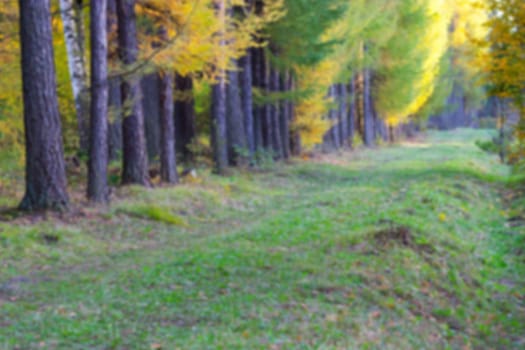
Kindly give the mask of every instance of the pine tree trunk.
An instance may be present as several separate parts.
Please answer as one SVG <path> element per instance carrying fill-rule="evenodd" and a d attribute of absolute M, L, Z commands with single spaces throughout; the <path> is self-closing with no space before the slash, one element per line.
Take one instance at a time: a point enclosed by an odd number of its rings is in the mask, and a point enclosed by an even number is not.
<path fill-rule="evenodd" d="M 215 171 L 219 174 L 224 175 L 228 166 L 228 150 L 227 127 L 227 89 L 225 75 L 227 74 L 220 67 L 218 74 L 216 83 L 212 87 L 211 136 L 214 153 L 215 167 Z M 226 0 L 218 0 L 215 5 L 219 19 L 224 25 L 226 22 Z M 224 49 L 226 45 L 224 37 L 224 33 L 219 33 L 222 37 L 220 44 L 222 57 L 219 59 L 226 60 Z"/>
<path fill-rule="evenodd" d="M 245 123 L 243 113 L 243 108 L 241 100 L 241 93 L 239 87 L 239 75 L 237 70 L 228 72 L 227 97 L 227 128 L 228 142 L 229 164 L 234 166 L 244 164 L 246 160 L 247 144 L 245 130 Z M 237 67 L 237 62 L 233 61 L 232 66 Z"/>
<path fill-rule="evenodd" d="M 109 201 L 109 196 L 107 176 L 108 160 L 108 121 L 107 117 L 108 105 L 108 61 L 106 17 L 106 0 L 98 0 L 92 2 L 90 12 L 91 40 L 91 101 L 90 142 L 88 172 L 88 181 L 87 196 L 92 202 L 103 203 Z"/>
<path fill-rule="evenodd" d="M 191 76 L 186 76 L 184 77 L 176 74 L 175 79 L 175 84 L 176 96 L 174 105 L 175 111 L 175 119 L 176 149 L 182 155 L 185 162 L 192 162 L 193 156 L 191 146 L 196 136 L 196 123 L 193 90 L 193 80 Z"/>
<path fill-rule="evenodd" d="M 143 76 L 140 83 L 141 89 L 143 92 L 141 100 L 144 117 L 144 129 L 146 144 L 147 155 L 149 160 L 153 161 L 159 157 L 160 153 L 160 140 L 161 136 L 160 123 L 160 107 L 159 103 L 160 99 L 160 93 L 159 89 L 160 83 L 160 79 L 158 73 L 150 73 Z"/>
<path fill-rule="evenodd" d="M 68 62 L 68 66 L 73 93 L 77 120 L 80 143 L 80 149 L 82 153 L 87 154 L 89 145 L 89 93 L 87 85 L 87 79 L 86 64 L 84 55 L 82 15 L 81 11 L 74 11 L 77 8 L 75 0 L 60 0 L 59 3 L 65 39 Z"/>
<path fill-rule="evenodd" d="M 281 135 L 282 142 L 283 156 L 286 159 L 290 158 L 291 154 L 290 129 L 291 115 L 292 111 L 290 102 L 287 98 L 286 100 L 282 100 L 281 105 Z M 282 77 L 281 83 L 281 87 L 280 91 L 284 93 L 291 91 L 291 75 L 288 70 Z"/>
<path fill-rule="evenodd" d="M 108 102 L 109 136 L 109 158 L 112 160 L 117 160 L 122 152 L 122 111 L 120 86 L 121 82 L 118 77 L 111 77 L 109 80 Z M 119 60 L 118 59 L 117 19 L 117 15 L 116 0 L 107 0 L 107 34 L 110 39 L 108 42 L 108 62 Z"/>
<path fill-rule="evenodd" d="M 371 74 L 369 69 L 365 69 L 363 76 L 363 128 L 364 144 L 369 147 L 374 145 L 374 129 L 373 114 L 371 94 Z"/>
<path fill-rule="evenodd" d="M 354 146 L 353 142 L 354 142 L 355 131 L 356 117 L 356 88 L 355 79 L 353 76 L 350 81 L 348 89 L 349 93 L 350 103 L 349 101 L 348 116 L 348 136 L 349 142 L 348 142 L 350 149 Z"/>
<path fill-rule="evenodd" d="M 338 84 L 337 87 L 339 92 L 338 105 L 339 108 L 338 115 L 340 125 L 339 129 L 340 133 L 341 147 L 348 147 L 348 138 L 349 140 L 348 131 L 348 123 L 347 102 L 348 96 L 346 86 L 345 84 Z"/>
<path fill-rule="evenodd" d="M 132 75 L 126 77 L 121 85 L 121 92 L 124 106 L 123 121 L 123 161 L 122 184 L 136 184 L 149 185 L 148 172 L 148 164 L 146 152 L 146 147 L 144 131 L 144 117 L 142 108 L 140 80 Z M 135 4 L 135 0 L 117 0 L 118 27 L 119 49 L 119 55 L 123 63 L 129 66 L 136 62 L 138 54 L 138 49 L 136 23 Z"/>
<path fill-rule="evenodd" d="M 252 75 L 252 57 L 250 49 L 244 57 L 240 58 L 239 65 L 241 69 L 239 75 L 241 90 L 241 95 L 244 118 L 244 122 L 247 144 L 250 161 L 253 157 L 256 149 L 255 137 L 254 118 L 253 103 L 252 86 L 253 82 Z"/>
<path fill-rule="evenodd" d="M 338 115 L 338 111 L 337 107 L 331 107 L 329 114 L 329 118 L 332 124 L 332 128 L 330 129 L 331 133 L 331 137 L 333 144 L 333 149 L 338 149 L 341 147 L 340 138 L 340 133 L 339 129 L 340 127 Z M 338 100 L 336 84 L 329 87 L 329 95 L 332 99 L 334 103 Z"/>
<path fill-rule="evenodd" d="M 280 106 L 280 101 L 276 101 L 270 104 L 273 133 L 273 147 L 276 159 L 283 159 L 284 155 L 282 143 L 281 128 L 281 118 L 279 104 Z M 270 82 L 270 86 L 271 92 L 278 93 L 280 90 L 280 74 L 278 70 L 272 67 L 271 71 Z"/>
<path fill-rule="evenodd" d="M 159 77 L 159 93 L 160 99 L 159 103 L 160 107 L 160 170 L 162 182 L 173 184 L 178 182 L 178 177 L 176 165 L 176 156 L 174 120 L 173 86 L 174 80 L 174 74 L 167 72 L 162 72 Z"/>
<path fill-rule="evenodd" d="M 273 140 L 274 138 L 273 134 L 272 111 L 271 104 L 270 102 L 266 102 L 263 107 L 263 136 L 265 149 L 270 152 L 274 154 L 274 144 Z M 266 56 L 264 50 L 261 50 L 261 58 L 263 63 L 262 68 L 262 83 L 261 87 L 265 94 L 265 96 L 269 96 L 271 89 L 271 71 L 269 59 Z"/>
<path fill-rule="evenodd" d="M 25 194 L 20 206 L 21 210 L 64 209 L 68 207 L 67 181 L 65 171 L 60 118 L 58 106 L 51 22 L 50 5 L 49 0 L 19 0 L 20 21 L 21 62 L 23 85 L 25 142 L 26 147 Z"/>
<path fill-rule="evenodd" d="M 253 109 L 254 117 L 254 147 L 255 151 L 259 151 L 259 150 L 264 148 L 263 127 L 264 108 L 260 105 L 254 103 Z M 252 67 L 253 85 L 261 90 L 262 90 L 262 71 L 263 69 L 261 57 L 261 53 L 262 49 L 258 48 L 250 48 L 252 59 Z"/>

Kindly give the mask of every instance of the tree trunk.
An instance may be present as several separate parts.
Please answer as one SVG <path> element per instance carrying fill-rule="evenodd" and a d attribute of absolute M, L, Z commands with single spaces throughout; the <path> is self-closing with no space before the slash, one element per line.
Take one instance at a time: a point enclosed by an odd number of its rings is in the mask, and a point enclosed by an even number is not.
<path fill-rule="evenodd" d="M 340 133 L 341 147 L 348 147 L 348 125 L 347 102 L 347 98 L 348 100 L 346 85 L 344 84 L 337 84 L 338 92 L 338 108 L 339 106 L 338 115 L 340 127 L 339 128 Z"/>
<path fill-rule="evenodd" d="M 253 108 L 254 118 L 254 147 L 255 151 L 259 151 L 259 150 L 264 148 L 263 127 L 264 107 L 255 103 Z M 262 72 L 263 68 L 263 63 L 261 59 L 262 58 L 261 53 L 262 49 L 258 48 L 250 48 L 252 59 L 252 67 L 253 85 L 261 90 L 262 90 L 263 80 Z"/>
<path fill-rule="evenodd" d="M 159 77 L 160 115 L 160 170 L 162 182 L 173 184 L 178 182 L 178 177 L 176 165 L 175 129 L 174 126 L 174 113 L 173 92 L 174 74 L 167 72 L 162 72 Z"/>
<path fill-rule="evenodd" d="M 87 84 L 87 79 L 86 64 L 84 54 L 82 15 L 81 11 L 74 11 L 77 8 L 75 0 L 59 0 L 60 10 L 63 25 L 68 61 L 68 66 L 73 93 L 80 141 L 80 149 L 82 153 L 87 154 L 89 145 L 89 96 Z"/>
<path fill-rule="evenodd" d="M 339 127 L 340 129 L 338 114 L 338 107 L 332 106 L 329 112 L 329 118 L 332 125 L 331 132 L 331 137 L 334 149 L 339 149 L 341 145 L 340 140 L 340 134 Z M 335 104 L 338 100 L 336 84 L 329 87 L 329 95 L 334 103 Z"/>
<path fill-rule="evenodd" d="M 247 145 L 246 136 L 244 128 L 245 125 L 243 113 L 243 108 L 241 100 L 241 93 L 239 87 L 239 75 L 236 69 L 228 72 L 227 97 L 227 126 L 228 144 L 229 164 L 234 166 L 244 164 L 246 160 Z M 237 62 L 233 61 L 233 66 L 237 67 Z"/>
<path fill-rule="evenodd" d="M 374 145 L 374 131 L 373 114 L 371 94 L 371 74 L 369 69 L 365 69 L 363 76 L 363 130 L 364 144 L 369 147 Z"/>
<path fill-rule="evenodd" d="M 280 106 L 280 101 L 273 101 L 270 106 L 273 132 L 273 148 L 277 159 L 282 159 L 284 155 L 282 143 L 281 128 L 281 118 L 279 104 Z M 275 93 L 279 93 L 280 89 L 280 74 L 278 70 L 274 68 L 271 69 L 270 84 L 270 88 L 271 92 Z"/>
<path fill-rule="evenodd" d="M 148 165 L 146 153 L 146 148 L 144 132 L 144 118 L 141 101 L 141 93 L 140 82 L 138 78 L 133 76 L 129 76 L 121 83 L 121 90 L 124 108 L 123 131 L 123 161 L 122 184 L 134 184 L 149 185 L 148 172 Z M 138 54 L 138 50 L 135 7 L 135 1 L 125 0 L 117 0 L 119 51 L 119 55 L 123 63 L 129 66 L 136 62 Z"/>
<path fill-rule="evenodd" d="M 144 127 L 147 155 L 149 160 L 152 161 L 159 158 L 160 153 L 160 140 L 161 136 L 160 123 L 160 107 L 159 103 L 160 99 L 160 93 L 159 89 L 160 83 L 160 76 L 156 73 L 151 73 L 142 77 L 140 85 L 143 92 L 141 100 L 144 117 Z"/>
<path fill-rule="evenodd" d="M 218 174 L 224 175 L 228 166 L 228 151 L 227 128 L 227 89 L 225 77 L 226 73 L 222 68 L 218 68 L 218 74 L 216 83 L 212 87 L 211 126 L 211 139 L 214 152 L 215 170 Z M 224 25 L 226 22 L 226 0 L 218 0 L 215 5 L 219 19 Z M 219 33 L 222 37 L 220 43 L 221 55 L 220 59 L 226 60 L 224 49 L 226 45 L 225 38 L 225 33 Z"/>
<path fill-rule="evenodd" d="M 107 176 L 108 158 L 108 121 L 107 117 L 108 105 L 108 61 L 106 17 L 106 0 L 98 0 L 92 2 L 90 12 L 91 40 L 91 107 L 89 164 L 88 165 L 88 181 L 87 196 L 92 202 L 103 203 L 109 201 L 109 196 Z"/>
<path fill-rule="evenodd" d="M 290 144 L 292 154 L 295 156 L 300 156 L 302 151 L 301 142 L 301 134 L 297 128 L 295 124 L 295 106 L 292 100 L 289 102 L 290 116 L 290 123 L 291 127 L 290 127 L 292 138 L 290 141 L 291 145 Z M 295 91 L 295 84 L 294 80 L 293 75 L 290 75 L 290 91 Z"/>
<path fill-rule="evenodd" d="M 241 90 L 241 95 L 244 118 L 244 122 L 247 144 L 250 161 L 253 157 L 256 149 L 255 137 L 253 103 L 252 86 L 253 82 L 252 75 L 252 57 L 250 49 L 243 58 L 240 59 L 239 64 L 241 70 L 239 74 Z"/>
<path fill-rule="evenodd" d="M 192 162 L 193 156 L 191 146 L 196 136 L 196 123 L 193 90 L 193 80 L 191 76 L 186 76 L 184 77 L 176 74 L 175 81 L 175 87 L 176 91 L 175 96 L 175 118 L 176 150 L 182 154 L 184 162 Z"/>
<path fill-rule="evenodd" d="M 290 129 L 290 124 L 292 117 L 291 115 L 292 113 L 291 101 L 288 99 L 283 99 L 281 103 L 281 124 L 280 126 L 281 130 L 281 134 L 283 154 L 284 158 L 286 159 L 290 158 L 291 154 Z M 281 86 L 281 92 L 285 93 L 291 91 L 291 75 L 288 70 L 282 77 Z"/>
<path fill-rule="evenodd" d="M 122 104 L 120 86 L 121 82 L 118 77 L 113 77 L 109 79 L 108 103 L 109 137 L 109 156 L 111 160 L 117 160 L 122 152 Z M 108 44 L 108 62 L 114 61 L 118 60 L 117 18 L 116 0 L 107 0 L 107 31 L 109 39 Z"/>
<path fill-rule="evenodd" d="M 263 107 L 263 133 L 264 145 L 267 151 L 272 153 L 274 152 L 273 131 L 273 123 L 271 103 L 268 100 Z M 261 69 L 262 79 L 262 83 L 261 87 L 264 92 L 266 97 L 269 97 L 271 89 L 271 71 L 269 59 L 266 56 L 264 50 L 261 50 L 261 58 L 263 63 Z"/>
<path fill-rule="evenodd" d="M 349 86 L 349 93 L 350 101 L 348 111 L 348 132 L 349 146 L 351 149 L 354 145 L 355 130 L 356 120 L 356 88 L 355 79 L 356 78 L 352 77 Z"/>
<path fill-rule="evenodd" d="M 20 21 L 21 62 L 23 86 L 25 142 L 26 148 L 25 152 L 26 163 L 25 176 L 26 184 L 24 197 L 20 205 L 20 209 L 27 210 L 54 209 L 64 209 L 68 206 L 67 183 L 63 151 L 60 116 L 59 117 L 52 36 L 50 5 L 49 0 L 19 0 Z"/>

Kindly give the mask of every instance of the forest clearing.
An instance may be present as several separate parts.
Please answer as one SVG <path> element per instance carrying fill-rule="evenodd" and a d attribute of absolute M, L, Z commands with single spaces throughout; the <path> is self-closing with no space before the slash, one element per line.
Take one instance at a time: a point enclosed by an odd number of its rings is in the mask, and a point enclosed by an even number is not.
<path fill-rule="evenodd" d="M 120 189 L 109 212 L 83 207 L 78 213 L 55 217 L 22 217 L 0 225 L 1 259 L 0 308 L 0 349 L 419 349 L 521 349 L 525 343 L 524 227 L 520 218 L 522 206 L 508 202 L 508 168 L 473 144 L 477 140 L 491 137 L 491 131 L 462 129 L 449 132 L 432 132 L 418 140 L 393 147 L 327 155 L 314 160 L 296 162 L 259 173 L 239 171 L 226 178 L 202 173 L 200 183 L 189 182 L 173 188 L 144 189 L 137 187 Z"/>

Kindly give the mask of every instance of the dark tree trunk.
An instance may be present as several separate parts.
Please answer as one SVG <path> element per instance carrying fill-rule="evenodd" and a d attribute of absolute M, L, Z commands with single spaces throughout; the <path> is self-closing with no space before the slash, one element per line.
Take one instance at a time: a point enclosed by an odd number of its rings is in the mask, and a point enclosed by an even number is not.
<path fill-rule="evenodd" d="M 270 106 L 272 122 L 273 132 L 273 148 L 277 159 L 282 159 L 284 155 L 282 143 L 281 128 L 281 122 L 280 120 L 282 116 L 280 114 L 280 101 L 273 101 Z M 279 93 L 280 89 L 280 74 L 278 70 L 272 67 L 271 71 L 270 82 L 270 86 L 271 92 L 275 93 Z"/>
<path fill-rule="evenodd" d="M 160 123 L 160 92 L 159 88 L 161 79 L 157 73 L 152 73 L 144 76 L 141 80 L 140 85 L 143 92 L 141 102 L 144 115 L 144 129 L 148 159 L 152 161 L 158 158 L 160 154 L 160 140 L 161 136 Z"/>
<path fill-rule="evenodd" d="M 273 126 L 272 109 L 271 104 L 268 100 L 263 107 L 263 133 L 264 145 L 267 151 L 273 152 L 275 151 L 273 147 L 274 145 Z M 265 96 L 268 97 L 271 91 L 271 71 L 269 59 L 266 56 L 264 50 L 261 50 L 262 60 L 263 64 L 261 73 L 263 78 L 261 87 L 265 93 Z"/>
<path fill-rule="evenodd" d="M 212 86 L 212 109 L 211 113 L 212 119 L 211 132 L 216 172 L 220 174 L 224 174 L 228 164 L 227 128 L 226 123 L 226 111 L 227 89 L 225 80 L 223 77 L 219 77 L 217 83 Z"/>
<path fill-rule="evenodd" d="M 332 124 L 332 128 L 330 129 L 331 133 L 331 137 L 334 149 L 337 149 L 341 147 L 340 141 L 340 133 L 339 128 L 340 128 L 338 116 L 338 107 L 332 106 L 329 113 L 329 118 Z M 329 89 L 330 89 L 329 95 L 334 103 L 335 104 L 338 99 L 336 85 L 332 85 Z"/>
<path fill-rule="evenodd" d="M 121 115 L 122 111 L 120 86 L 121 82 L 118 77 L 113 77 L 109 79 L 108 104 L 109 108 L 108 112 L 109 128 L 108 144 L 109 142 L 109 157 L 112 161 L 118 159 L 122 149 L 122 119 Z M 108 61 L 118 60 L 117 20 L 117 15 L 116 0 L 107 0 L 107 32 L 110 39 L 108 43 Z"/>
<path fill-rule="evenodd" d="M 374 146 L 374 131 L 373 114 L 371 92 L 371 74 L 369 69 L 365 69 L 363 76 L 363 132 L 364 144 L 367 146 Z"/>
<path fill-rule="evenodd" d="M 144 118 L 141 101 L 141 93 L 140 82 L 138 78 L 133 76 L 129 76 L 121 83 L 121 90 L 124 108 L 123 133 L 123 161 L 122 184 L 134 184 L 149 185 L 148 172 L 148 163 L 146 153 L 146 146 L 144 132 Z M 138 53 L 135 6 L 135 0 L 117 0 L 118 27 L 119 49 L 119 55 L 123 63 L 129 66 L 136 62 Z"/>
<path fill-rule="evenodd" d="M 349 86 L 349 97 L 350 99 L 348 111 L 348 131 L 349 147 L 353 147 L 354 138 L 355 136 L 356 114 L 356 100 L 357 96 L 356 95 L 355 79 L 356 78 L 352 77 Z"/>
<path fill-rule="evenodd" d="M 348 138 L 349 140 L 348 131 L 348 124 L 347 103 L 348 97 L 346 85 L 344 84 L 338 84 L 338 106 L 339 108 L 338 115 L 340 127 L 339 128 L 340 133 L 341 147 L 348 147 Z"/>
<path fill-rule="evenodd" d="M 260 149 L 264 148 L 263 128 L 264 108 L 260 105 L 254 103 L 253 111 L 254 115 L 254 145 L 256 152 Z M 263 65 L 261 53 L 262 49 L 258 48 L 250 48 L 252 59 L 252 67 L 253 85 L 261 90 L 262 90 L 263 80 L 262 72 L 263 68 Z"/>
<path fill-rule="evenodd" d="M 160 171 L 162 181 L 173 184 L 178 182 L 178 177 L 176 165 L 175 131 L 174 126 L 174 114 L 173 91 L 174 74 L 167 72 L 162 72 L 159 77 L 160 115 Z"/>
<path fill-rule="evenodd" d="M 390 143 L 394 143 L 395 141 L 395 133 L 394 128 L 392 124 L 389 124 L 388 127 L 389 141 Z"/>
<path fill-rule="evenodd" d="M 246 55 L 240 59 L 239 64 L 241 71 L 239 74 L 241 90 L 241 95 L 244 118 L 244 122 L 246 137 L 250 160 L 253 159 L 254 153 L 256 149 L 254 119 L 253 103 L 252 86 L 253 82 L 252 75 L 252 58 L 251 51 L 248 51 Z"/>
<path fill-rule="evenodd" d="M 26 147 L 25 194 L 19 207 L 24 210 L 57 209 L 64 209 L 68 206 L 67 183 L 64 161 L 60 118 L 58 108 L 52 35 L 50 7 L 50 0 L 19 0 L 20 22 L 21 61 L 23 85 L 25 142 Z"/>
<path fill-rule="evenodd" d="M 90 12 L 91 40 L 91 102 L 90 141 L 88 171 L 88 182 L 87 195 L 90 200 L 94 202 L 101 203 L 108 202 L 109 196 L 107 176 L 108 158 L 108 121 L 107 117 L 108 105 L 108 61 L 106 17 L 106 0 L 99 0 L 92 2 Z"/>
<path fill-rule="evenodd" d="M 247 145 L 245 129 L 244 130 L 245 124 L 243 113 L 243 108 L 241 98 L 241 93 L 239 87 L 239 73 L 235 70 L 228 72 L 227 96 L 228 100 L 227 107 L 227 128 L 228 142 L 229 164 L 232 165 L 240 165 L 245 163 L 246 159 Z M 233 60 L 233 66 L 237 67 L 237 62 Z"/>
<path fill-rule="evenodd" d="M 176 151 L 182 154 L 184 162 L 192 162 L 193 157 L 190 145 L 192 144 L 196 136 L 196 121 L 194 104 L 193 85 L 193 80 L 191 76 L 181 76 L 177 74 L 175 78 L 175 87 L 176 91 L 175 96 L 175 122 L 176 144 Z"/>
<path fill-rule="evenodd" d="M 291 156 L 291 152 L 290 129 L 290 125 L 292 117 L 291 101 L 288 99 L 284 99 L 281 103 L 281 129 L 282 145 L 283 155 L 286 160 Z M 282 77 L 281 86 L 281 92 L 286 93 L 291 90 L 291 75 L 288 70 Z"/>

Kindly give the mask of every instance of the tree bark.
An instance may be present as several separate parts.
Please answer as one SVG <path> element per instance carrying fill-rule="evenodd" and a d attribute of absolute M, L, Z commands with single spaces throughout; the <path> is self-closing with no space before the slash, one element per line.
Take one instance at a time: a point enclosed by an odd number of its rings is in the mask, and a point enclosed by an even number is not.
<path fill-rule="evenodd" d="M 274 152 L 273 131 L 273 123 L 271 103 L 268 101 L 266 101 L 263 107 L 263 133 L 264 145 L 267 151 L 272 153 Z M 271 71 L 269 59 L 266 56 L 264 50 L 261 50 L 261 57 L 262 63 L 261 67 L 262 81 L 261 87 L 265 94 L 265 97 L 269 97 L 271 89 Z"/>
<path fill-rule="evenodd" d="M 331 126 L 329 132 L 329 136 L 330 144 L 331 148 L 336 149 L 340 148 L 340 136 L 339 127 L 338 110 L 336 107 L 332 106 L 329 111 L 329 119 Z M 337 93 L 336 87 L 337 86 L 333 85 L 329 87 L 329 91 L 328 95 L 331 99 L 334 105 L 338 100 Z"/>
<path fill-rule="evenodd" d="M 109 151 L 109 158 L 112 160 L 117 160 L 121 154 L 122 150 L 122 116 L 121 93 L 120 88 L 121 82 L 118 77 L 113 77 L 109 79 L 108 103 L 109 137 L 108 135 Z M 107 0 L 107 33 L 109 41 L 108 42 L 108 62 L 110 62 L 118 60 L 117 15 L 116 0 Z"/>
<path fill-rule="evenodd" d="M 20 22 L 21 61 L 23 86 L 26 170 L 25 168 L 25 194 L 19 209 L 28 210 L 53 209 L 61 210 L 68 207 L 67 183 L 63 151 L 60 116 L 59 116 L 52 35 L 50 5 L 49 0 L 19 0 Z"/>
<path fill-rule="evenodd" d="M 302 151 L 301 140 L 301 136 L 299 131 L 295 123 L 295 106 L 293 100 L 289 101 L 290 118 L 291 140 L 291 154 L 295 156 L 299 156 Z M 290 91 L 295 91 L 295 84 L 294 79 L 292 74 L 290 77 Z"/>
<path fill-rule="evenodd" d="M 235 70 L 228 72 L 227 96 L 228 100 L 227 109 L 227 128 L 228 142 L 229 164 L 232 165 L 240 165 L 246 162 L 246 153 L 248 149 L 245 130 L 245 123 L 243 113 L 243 108 L 241 100 L 241 93 L 239 87 L 239 73 Z M 237 62 L 233 60 L 233 66 L 237 66 Z"/>
<path fill-rule="evenodd" d="M 163 181 L 167 183 L 174 184 L 178 182 L 178 177 L 176 165 L 176 156 L 174 118 L 173 90 L 174 74 L 167 72 L 162 72 L 159 77 L 160 113 L 160 124 L 161 128 L 160 133 L 160 170 L 162 182 Z"/>
<path fill-rule="evenodd" d="M 254 116 L 254 147 L 255 151 L 259 151 L 259 150 L 264 148 L 263 127 L 264 108 L 259 104 L 254 104 L 253 110 Z M 250 48 L 252 59 L 252 66 L 253 86 L 257 87 L 261 92 L 263 83 L 262 84 L 263 79 L 262 75 L 263 63 L 261 59 L 261 53 L 262 49 L 258 48 Z"/>
<path fill-rule="evenodd" d="M 146 153 L 146 148 L 144 132 L 144 118 L 141 101 L 141 93 L 140 82 L 138 78 L 134 76 L 129 76 L 121 83 L 121 90 L 124 108 L 123 133 L 123 161 L 122 184 L 136 184 L 149 185 L 148 172 L 148 165 Z M 135 0 L 117 0 L 118 27 L 119 49 L 119 55 L 123 63 L 129 66 L 136 62 L 138 54 L 138 49 L 136 23 L 135 4 Z"/>
<path fill-rule="evenodd" d="M 350 81 L 349 88 L 349 95 L 350 101 L 348 111 L 348 131 L 349 147 L 352 148 L 354 144 L 355 131 L 356 117 L 356 88 L 355 79 L 353 76 Z"/>
<path fill-rule="evenodd" d="M 282 159 L 284 156 L 282 141 L 281 118 L 280 101 L 276 100 L 270 104 L 272 129 L 273 141 L 273 147 L 276 159 Z M 272 67 L 270 74 L 270 88 L 271 92 L 275 93 L 279 93 L 280 89 L 280 74 L 278 70 Z"/>
<path fill-rule="evenodd" d="M 374 145 L 374 128 L 373 113 L 371 93 L 371 74 L 369 69 L 365 69 L 363 75 L 363 138 L 364 144 L 369 147 Z"/>
<path fill-rule="evenodd" d="M 175 79 L 175 91 L 176 89 L 174 106 L 175 110 L 175 126 L 176 150 L 182 154 L 184 162 L 191 162 L 193 158 L 191 146 L 196 136 L 196 121 L 194 104 L 193 85 L 193 80 L 191 76 L 186 76 L 184 77 L 176 74 Z"/>
<path fill-rule="evenodd" d="M 159 103 L 160 99 L 160 92 L 159 88 L 160 84 L 160 76 L 156 73 L 151 73 L 143 76 L 140 83 L 141 89 L 143 92 L 141 100 L 144 117 L 144 130 L 148 160 L 153 161 L 159 157 L 160 153 L 160 140 L 161 136 L 160 123 L 160 107 Z"/>
<path fill-rule="evenodd" d="M 251 52 L 249 49 L 245 56 L 240 59 L 239 64 L 241 70 L 239 74 L 239 78 L 240 80 L 242 105 L 244 117 L 244 122 L 247 144 L 250 160 L 252 160 L 256 149 L 254 121 L 253 101 L 252 86 L 253 82 L 252 73 L 252 57 Z"/>
<path fill-rule="evenodd" d="M 291 153 L 290 144 L 290 132 L 291 112 L 292 114 L 291 105 L 291 101 L 287 99 L 283 99 L 280 104 L 281 108 L 281 115 L 280 124 L 283 156 L 286 160 L 290 157 Z M 289 71 L 285 71 L 287 72 L 282 76 L 280 92 L 284 93 L 291 91 L 291 75 Z"/>
<path fill-rule="evenodd" d="M 81 152 L 87 155 L 89 144 L 89 94 L 87 84 L 87 77 L 86 62 L 84 56 L 85 53 L 83 41 L 83 34 L 82 15 L 81 11 L 74 11 L 77 7 L 74 0 L 60 0 L 59 3 L 65 39 L 68 62 L 68 66 L 73 93 L 77 120 Z"/>
<path fill-rule="evenodd" d="M 91 101 L 90 142 L 88 172 L 88 179 L 87 196 L 92 202 L 103 203 L 109 201 L 109 196 L 107 176 L 108 158 L 108 120 L 107 116 L 108 106 L 108 61 L 106 17 L 106 0 L 98 0 L 92 2 L 90 12 L 91 40 Z"/>
<path fill-rule="evenodd" d="M 228 166 L 228 151 L 227 128 L 227 89 L 225 77 L 226 73 L 220 67 L 219 69 L 216 83 L 212 86 L 211 127 L 211 132 L 212 144 L 214 152 L 215 170 L 218 174 L 224 175 Z M 215 5 L 219 19 L 224 25 L 226 22 L 226 0 L 218 0 Z M 220 59 L 224 60 L 226 59 L 224 50 L 226 45 L 224 37 L 225 33 L 218 33 L 223 37 L 220 42 L 221 55 Z"/>
<path fill-rule="evenodd" d="M 338 92 L 338 106 L 339 108 L 338 115 L 340 127 L 339 128 L 340 133 L 341 147 L 348 147 L 348 138 L 349 140 L 348 131 L 348 124 L 347 103 L 348 97 L 347 93 L 347 89 L 345 84 L 337 84 Z"/>

